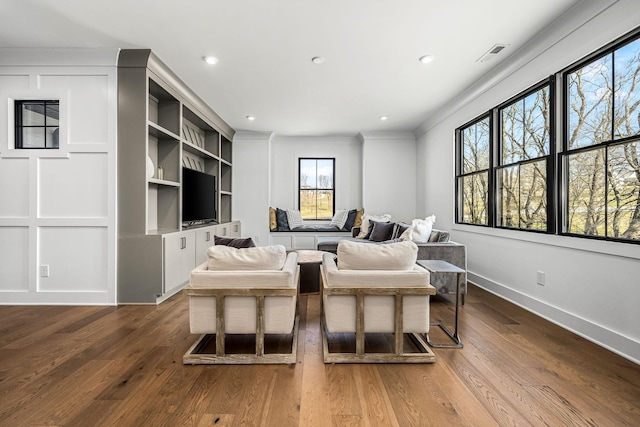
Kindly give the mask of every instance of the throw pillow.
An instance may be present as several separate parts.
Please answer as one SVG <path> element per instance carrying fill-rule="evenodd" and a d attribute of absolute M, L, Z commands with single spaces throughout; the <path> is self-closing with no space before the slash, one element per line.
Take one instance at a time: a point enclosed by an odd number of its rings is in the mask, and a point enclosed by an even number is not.
<path fill-rule="evenodd" d="M 281 245 L 240 249 L 221 245 L 217 245 L 209 248 L 207 252 L 208 256 L 207 266 L 208 270 L 223 271 L 246 270 L 282 270 L 287 256 L 285 247 Z"/>
<path fill-rule="evenodd" d="M 337 229 L 342 229 L 347 219 L 348 213 L 350 213 L 346 210 L 337 210 L 332 219 L 330 226 L 335 227 L 339 228 Z"/>
<path fill-rule="evenodd" d="M 348 212 L 348 215 L 345 223 L 342 228 L 345 231 L 350 231 L 354 227 L 357 214 L 358 210 L 357 209 L 353 209 Z"/>
<path fill-rule="evenodd" d="M 412 220 L 411 226 L 402 234 L 401 238 L 406 240 L 410 240 L 416 243 L 427 243 L 429 240 L 433 226 L 435 222 L 435 216 L 433 215 L 424 220 L 420 219 L 416 219 Z"/>
<path fill-rule="evenodd" d="M 362 219 L 364 214 L 364 209 L 357 209 L 356 214 L 355 220 L 353 226 L 354 227 L 361 227 L 362 223 Z"/>
<path fill-rule="evenodd" d="M 286 231 L 290 230 L 289 225 L 286 211 L 279 208 L 276 208 L 277 231 Z"/>
<path fill-rule="evenodd" d="M 287 217 L 289 228 L 292 229 L 298 228 L 303 226 L 304 224 L 299 210 L 287 209 L 286 214 L 287 212 Z"/>
<path fill-rule="evenodd" d="M 270 207 L 269 210 L 269 215 L 270 231 L 273 231 L 277 229 L 276 210 L 275 208 Z"/>
<path fill-rule="evenodd" d="M 368 239 L 375 242 L 381 242 L 386 241 L 392 239 L 392 235 L 393 233 L 395 224 L 390 222 L 384 222 L 370 221 L 371 232 Z"/>
<path fill-rule="evenodd" d="M 438 242 L 442 243 L 445 242 L 449 242 L 450 240 L 450 233 L 446 231 L 440 231 Z"/>
<path fill-rule="evenodd" d="M 338 265 L 338 269 L 343 270 L 413 270 L 417 257 L 418 248 L 416 244 L 410 241 L 405 241 L 387 244 L 371 244 L 346 240 L 340 240 L 337 247 Z"/>
<path fill-rule="evenodd" d="M 434 230 L 433 229 L 429 239 L 429 242 L 433 242 L 444 243 L 449 242 L 450 238 L 450 233 L 446 231 Z"/>
<path fill-rule="evenodd" d="M 252 238 L 231 238 L 221 237 L 214 234 L 214 245 L 221 245 L 228 246 L 236 248 L 250 248 L 256 246 Z"/>
<path fill-rule="evenodd" d="M 399 239 L 402 235 L 410 226 L 411 225 L 401 222 L 397 222 L 399 223 L 395 223 L 395 225 L 392 236 L 392 239 Z"/>
<path fill-rule="evenodd" d="M 371 220 L 381 222 L 389 222 L 391 219 L 391 215 L 387 214 L 376 216 L 367 214 L 363 214 L 362 223 L 360 227 L 360 233 L 355 237 L 360 238 L 366 238 L 370 232 L 369 227 L 369 221 Z"/>

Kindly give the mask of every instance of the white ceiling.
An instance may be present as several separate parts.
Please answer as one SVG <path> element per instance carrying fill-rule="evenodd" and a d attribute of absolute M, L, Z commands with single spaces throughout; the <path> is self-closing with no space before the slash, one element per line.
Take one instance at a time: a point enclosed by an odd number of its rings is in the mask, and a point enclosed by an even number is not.
<path fill-rule="evenodd" d="M 273 131 L 282 135 L 352 135 L 365 131 L 412 131 L 439 108 L 497 65 L 580 0 L 180 0 L 0 0 L 0 47 L 95 47 L 150 48 L 236 130 Z M 487 62 L 475 62 L 497 43 L 509 45 L 500 55 Z M 205 54 L 219 58 L 219 63 L 212 67 L 201 60 Z M 427 53 L 436 57 L 432 64 L 422 64 L 417 59 Z M 319 66 L 311 63 L 312 56 L 323 56 L 327 61 Z M 249 114 L 257 118 L 252 123 L 246 119 Z M 382 115 L 390 117 L 387 121 L 379 120 Z"/>

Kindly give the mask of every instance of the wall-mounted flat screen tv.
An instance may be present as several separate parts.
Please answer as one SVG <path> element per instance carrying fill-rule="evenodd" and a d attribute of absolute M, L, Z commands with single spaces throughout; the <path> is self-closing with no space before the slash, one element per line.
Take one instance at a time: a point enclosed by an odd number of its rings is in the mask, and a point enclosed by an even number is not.
<path fill-rule="evenodd" d="M 183 167 L 182 196 L 182 223 L 188 225 L 193 223 L 208 222 L 214 221 L 217 217 L 216 206 L 216 177 L 199 171 Z"/>

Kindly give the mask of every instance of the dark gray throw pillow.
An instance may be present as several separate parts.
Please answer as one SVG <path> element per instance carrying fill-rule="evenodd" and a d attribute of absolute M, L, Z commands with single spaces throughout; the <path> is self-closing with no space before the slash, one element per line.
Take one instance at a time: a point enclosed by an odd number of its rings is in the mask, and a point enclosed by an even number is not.
<path fill-rule="evenodd" d="M 276 218 L 277 226 L 276 230 L 279 231 L 289 231 L 290 229 L 286 210 L 283 210 L 279 208 L 276 208 Z"/>
<path fill-rule="evenodd" d="M 382 222 L 370 221 L 369 225 L 371 232 L 368 238 L 369 240 L 377 242 L 382 242 L 391 239 L 393 232 L 395 224 L 390 222 Z"/>
<path fill-rule="evenodd" d="M 353 209 L 348 212 L 347 220 L 346 221 L 342 229 L 342 230 L 347 231 L 351 231 L 355 223 L 355 221 L 357 214 L 357 209 Z"/>
<path fill-rule="evenodd" d="M 214 234 L 214 245 L 222 245 L 241 249 L 242 248 L 250 248 L 256 246 L 252 238 L 231 238 L 221 237 Z"/>

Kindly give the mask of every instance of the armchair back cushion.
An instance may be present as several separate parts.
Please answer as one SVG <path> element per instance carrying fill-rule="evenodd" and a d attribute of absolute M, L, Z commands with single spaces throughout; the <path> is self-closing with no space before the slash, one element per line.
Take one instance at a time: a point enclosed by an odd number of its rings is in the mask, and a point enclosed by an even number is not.
<path fill-rule="evenodd" d="M 385 244 L 371 244 L 355 242 L 347 240 L 341 240 L 337 245 L 338 265 L 339 270 L 412 270 L 417 260 L 418 247 L 413 241 L 403 241 L 395 243 Z"/>
<path fill-rule="evenodd" d="M 218 245 L 208 248 L 208 260 L 207 264 L 208 270 L 217 271 L 235 271 L 258 270 L 282 270 L 287 255 L 284 246 L 280 245 L 262 247 L 244 248 L 240 249 L 228 246 Z"/>

